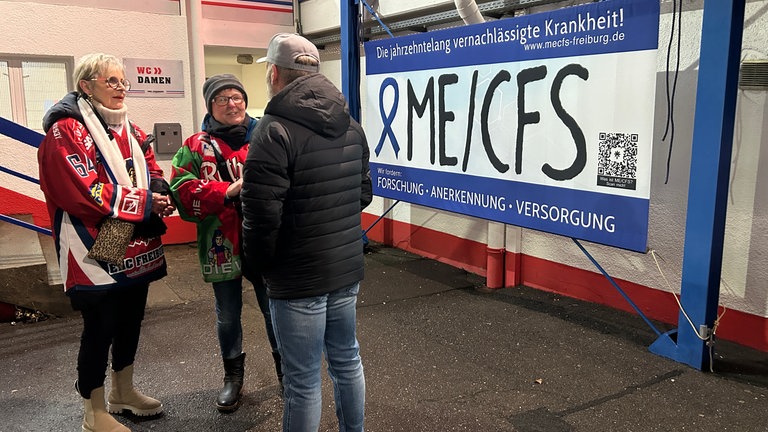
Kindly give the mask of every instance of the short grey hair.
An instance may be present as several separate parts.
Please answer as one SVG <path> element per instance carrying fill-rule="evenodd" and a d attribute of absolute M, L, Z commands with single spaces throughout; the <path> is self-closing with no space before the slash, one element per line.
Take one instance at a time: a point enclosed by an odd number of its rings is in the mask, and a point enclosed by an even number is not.
<path fill-rule="evenodd" d="M 313 74 L 318 72 L 314 72 L 303 70 L 295 69 L 291 69 L 275 65 L 275 67 L 279 68 L 283 83 L 286 85 L 291 83 L 296 79 L 300 77 Z M 303 55 L 296 58 L 295 62 L 298 64 L 312 66 L 319 66 L 319 62 L 314 58 L 307 55 Z"/>
<path fill-rule="evenodd" d="M 125 74 L 125 67 L 122 61 L 113 55 L 100 53 L 87 54 L 80 58 L 73 74 L 74 82 L 77 88 L 78 92 L 83 93 L 79 85 L 80 80 L 89 80 L 94 78 L 112 68 L 116 68 Z"/>

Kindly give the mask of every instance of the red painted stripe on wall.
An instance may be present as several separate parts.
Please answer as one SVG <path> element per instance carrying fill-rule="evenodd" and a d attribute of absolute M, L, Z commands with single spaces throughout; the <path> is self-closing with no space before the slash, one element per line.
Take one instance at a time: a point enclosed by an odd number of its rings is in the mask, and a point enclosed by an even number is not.
<path fill-rule="evenodd" d="M 531 287 L 616 308 L 634 314 L 634 310 L 602 274 L 572 267 L 558 263 L 530 256 L 522 256 L 522 284 Z M 671 293 L 653 289 L 624 280 L 615 278 L 613 279 L 647 317 L 667 323 L 677 323 L 677 305 Z"/>
<path fill-rule="evenodd" d="M 4 188 L 0 188 L 0 201 L 2 205 L 0 213 L 13 217 L 20 215 L 32 215 L 34 224 L 46 228 L 50 228 L 51 224 L 45 203 L 36 199 L 18 193 Z"/>
<path fill-rule="evenodd" d="M 486 276 L 486 248 L 485 244 L 463 239 L 459 242 L 455 236 L 426 228 L 389 219 L 383 219 L 370 230 L 368 236 L 376 241 L 389 245 L 457 267 L 482 276 Z M 362 225 L 365 229 L 375 222 L 375 217 L 363 212 Z"/>
<path fill-rule="evenodd" d="M 4 188 L 0 188 L 0 200 L 3 204 L 0 213 L 13 217 L 21 215 L 32 215 L 34 224 L 44 228 L 51 229 L 51 222 L 44 202 L 18 193 Z M 196 241 L 196 228 L 195 224 L 183 220 L 177 215 L 163 219 L 168 227 L 167 233 L 162 237 L 164 244 L 182 244 Z"/>
<path fill-rule="evenodd" d="M 193 223 L 185 221 L 178 216 L 171 216 L 164 219 L 165 222 L 168 228 L 166 234 L 162 236 L 163 245 L 180 244 L 190 243 L 196 241 L 196 225 Z"/>
<path fill-rule="evenodd" d="M 230 3 L 224 3 L 212 1 L 202 1 L 201 3 L 202 5 L 215 6 L 237 8 L 255 10 L 268 11 L 272 12 L 293 13 L 292 9 L 288 9 L 275 7 L 255 5 L 234 4 Z"/>
<path fill-rule="evenodd" d="M 534 288 L 586 301 L 597 303 L 635 314 L 634 310 L 602 274 L 527 255 L 507 252 L 505 258 L 505 287 L 513 287 L 518 283 Z M 384 219 L 368 232 L 370 239 L 390 245 L 458 267 L 486 277 L 486 248 L 484 244 L 460 238 L 441 232 L 388 219 Z M 716 334 L 718 338 L 731 341 L 768 353 L 768 318 L 734 310 L 728 310 L 721 320 Z M 672 328 L 677 328 L 679 309 L 673 294 L 619 279 L 613 279 L 648 318 L 668 324 Z M 375 221 L 375 217 L 363 214 L 363 227 L 368 227 Z"/>
<path fill-rule="evenodd" d="M 507 252 L 505 256 L 505 287 L 517 286 L 517 281 L 526 286 L 635 313 L 625 300 L 601 274 L 530 256 Z M 467 240 L 435 230 L 388 219 L 383 219 L 367 233 L 370 239 L 457 267 L 482 276 L 486 276 L 486 248 L 483 243 Z M 716 333 L 717 337 L 763 351 L 768 352 L 768 319 L 736 310 L 728 310 L 722 319 Z M 654 289 L 616 278 L 617 283 L 648 318 L 674 326 L 678 325 L 678 306 L 671 293 Z M 31 213 L 37 225 L 50 228 L 50 223 L 44 203 L 0 187 L 0 202 L 4 203 L 2 213 L 11 215 Z M 195 224 L 183 221 L 178 215 L 165 219 L 169 231 L 163 237 L 164 244 L 182 244 L 196 241 Z M 362 226 L 367 229 L 376 221 L 376 216 L 363 213 Z"/>

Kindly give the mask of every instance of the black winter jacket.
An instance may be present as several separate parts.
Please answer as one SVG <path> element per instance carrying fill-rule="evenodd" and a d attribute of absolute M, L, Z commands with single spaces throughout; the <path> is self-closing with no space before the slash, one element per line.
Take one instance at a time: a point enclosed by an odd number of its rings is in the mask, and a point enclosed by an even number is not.
<path fill-rule="evenodd" d="M 243 247 L 248 264 L 262 273 L 268 284 L 268 296 L 278 299 L 292 299 L 323 295 L 363 280 L 364 266 L 360 212 L 372 199 L 368 144 L 361 126 L 350 117 L 344 95 L 322 74 L 312 74 L 295 80 L 271 99 L 254 131 L 244 169 L 241 196 L 243 215 Z"/>

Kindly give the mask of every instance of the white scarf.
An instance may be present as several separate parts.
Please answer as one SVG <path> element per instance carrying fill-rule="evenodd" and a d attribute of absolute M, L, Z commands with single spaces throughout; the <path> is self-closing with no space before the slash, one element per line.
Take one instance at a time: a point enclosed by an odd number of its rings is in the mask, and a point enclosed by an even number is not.
<path fill-rule="evenodd" d="M 112 183 L 128 187 L 133 186 L 125 161 L 116 142 L 109 136 L 94 112 L 90 104 L 82 98 L 78 98 L 78 105 L 86 126 L 98 149 L 102 156 L 102 162 L 109 176 Z M 133 134 L 128 130 L 127 134 L 131 147 L 131 156 L 134 168 L 137 188 L 148 189 L 149 179 L 146 161 L 140 147 Z M 123 126 L 131 128 L 125 113 L 123 119 Z"/>

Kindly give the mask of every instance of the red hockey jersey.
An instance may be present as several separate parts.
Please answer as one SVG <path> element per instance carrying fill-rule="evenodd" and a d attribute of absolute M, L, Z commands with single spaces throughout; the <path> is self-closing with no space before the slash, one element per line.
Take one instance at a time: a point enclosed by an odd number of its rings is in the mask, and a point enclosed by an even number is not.
<path fill-rule="evenodd" d="M 87 254 L 98 232 L 98 224 L 106 217 L 114 217 L 121 220 L 137 223 L 148 221 L 151 213 L 151 190 L 124 186 L 111 183 L 104 165 L 98 161 L 97 148 L 86 127 L 78 120 L 68 117 L 51 124 L 38 151 L 40 185 L 44 194 L 53 226 L 53 233 L 65 290 L 101 290 L 156 280 L 166 275 L 166 264 L 160 237 L 146 238 L 138 237 L 132 240 L 128 247 L 123 268 L 88 258 Z M 114 133 L 116 142 L 127 164 L 132 163 L 128 136 L 129 128 L 124 126 L 121 134 Z M 153 150 L 149 147 L 144 154 L 148 167 L 150 178 L 161 178 L 164 174 L 156 162 Z M 147 136 L 139 128 L 136 133 L 142 140 Z"/>

